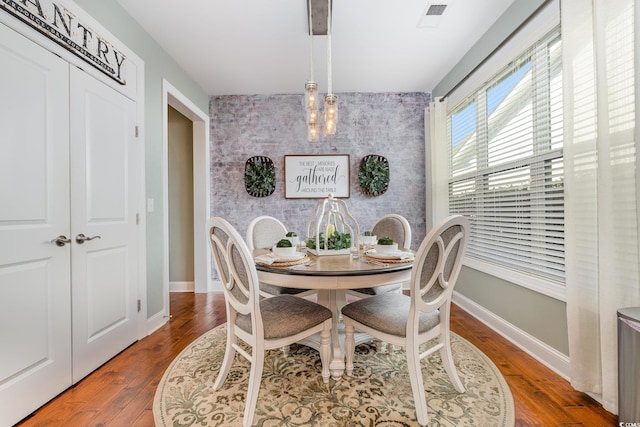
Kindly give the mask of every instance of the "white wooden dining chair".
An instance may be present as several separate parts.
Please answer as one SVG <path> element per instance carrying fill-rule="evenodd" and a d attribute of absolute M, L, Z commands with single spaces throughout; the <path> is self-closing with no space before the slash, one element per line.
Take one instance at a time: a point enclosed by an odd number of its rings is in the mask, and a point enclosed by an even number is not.
<path fill-rule="evenodd" d="M 261 215 L 252 219 L 248 227 L 246 235 L 246 241 L 247 245 L 251 251 L 258 249 L 269 249 L 280 240 L 284 238 L 287 232 L 287 229 L 281 221 L 274 217 L 265 215 Z"/>
<path fill-rule="evenodd" d="M 374 224 L 372 228 L 372 235 L 379 237 L 388 237 L 392 238 L 394 242 L 398 243 L 399 249 L 409 250 L 411 245 L 412 237 L 410 224 L 405 217 L 397 214 L 386 214 L 378 219 Z M 350 289 L 347 293 L 360 298 L 390 292 L 402 292 L 403 283 L 396 283 L 377 287 L 357 289 Z"/>
<path fill-rule="evenodd" d="M 409 374 L 418 422 L 425 427 L 428 422 L 428 415 L 420 360 L 439 350 L 443 365 L 456 391 L 463 393 L 465 389 L 457 373 L 451 353 L 449 328 L 451 295 L 460 271 L 462 258 L 467 246 L 469 227 L 468 220 L 462 216 L 456 215 L 447 218 L 429 232 L 418 249 L 412 269 L 409 296 L 399 293 L 388 293 L 361 299 L 346 305 L 341 309 L 345 330 L 346 373 L 352 375 L 354 364 L 355 341 L 354 334 L 356 330 L 369 334 L 378 339 L 394 345 L 405 347 Z M 421 350 L 420 346 L 435 338 L 434 343 L 428 348 Z"/>
<path fill-rule="evenodd" d="M 271 216 L 263 215 L 254 218 L 250 223 L 247 229 L 246 236 L 246 242 L 250 251 L 257 249 L 269 249 L 287 234 L 287 229 L 281 221 Z M 286 294 L 294 294 L 300 297 L 311 295 L 317 292 L 313 290 L 292 288 L 273 285 L 264 283 L 260 283 L 260 292 L 263 297 L 268 297 Z"/>
<path fill-rule="evenodd" d="M 260 298 L 259 294 L 257 273 L 251 253 L 244 241 L 232 225 L 222 218 L 216 217 L 210 219 L 207 224 L 208 236 L 219 275 L 223 285 L 227 317 L 227 337 L 224 359 L 213 387 L 216 391 L 222 387 L 233 364 L 236 352 L 243 356 L 251 363 L 251 367 L 242 426 L 247 427 L 252 423 L 260 387 L 266 350 L 287 346 L 317 333 L 320 335 L 321 376 L 326 384 L 329 380 L 330 336 L 332 325 L 332 313 L 329 309 L 311 301 L 290 295 L 282 295 L 269 298 Z M 251 347 L 251 354 L 239 345 L 239 339 Z"/>

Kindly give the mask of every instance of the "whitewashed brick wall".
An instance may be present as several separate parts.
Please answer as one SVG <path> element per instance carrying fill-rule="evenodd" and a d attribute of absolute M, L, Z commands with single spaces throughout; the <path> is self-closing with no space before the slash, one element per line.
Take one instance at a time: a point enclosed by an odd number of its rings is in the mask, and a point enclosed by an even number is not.
<path fill-rule="evenodd" d="M 211 211 L 213 216 L 221 216 L 230 221 L 243 236 L 251 219 L 259 215 L 271 215 L 282 220 L 289 229 L 297 231 L 303 237 L 307 220 L 318 199 L 284 199 L 284 154 L 350 154 L 350 198 L 345 201 L 363 229 L 370 228 L 375 219 L 387 213 L 396 213 L 405 216 L 412 226 L 413 239 L 412 248 L 416 250 L 425 235 L 425 161 L 424 110 L 430 99 L 429 93 L 348 93 L 339 95 L 339 119 L 337 135 L 331 138 L 322 137 L 315 144 L 307 141 L 302 95 L 215 96 L 210 98 L 211 134 Z M 386 193 L 376 198 L 362 195 L 357 184 L 357 173 L 360 159 L 367 154 L 378 154 L 387 157 L 390 165 L 390 184 Z M 270 197 L 258 198 L 250 196 L 244 188 L 244 166 L 247 159 L 256 155 L 270 156 L 276 167 L 276 190 Z"/>

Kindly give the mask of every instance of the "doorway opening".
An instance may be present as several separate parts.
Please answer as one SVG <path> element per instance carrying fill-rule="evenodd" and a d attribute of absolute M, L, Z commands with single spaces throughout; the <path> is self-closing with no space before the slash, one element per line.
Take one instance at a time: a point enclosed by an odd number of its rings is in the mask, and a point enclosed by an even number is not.
<path fill-rule="evenodd" d="M 170 292 L 194 292 L 194 264 L 193 259 L 194 243 L 193 174 L 193 122 L 169 105 L 168 110 L 168 202 L 169 276 Z"/>
<path fill-rule="evenodd" d="M 169 295 L 170 291 L 169 256 L 169 127 L 168 119 L 169 106 L 192 122 L 193 208 L 193 292 L 208 292 L 212 290 L 211 267 L 206 238 L 206 222 L 209 216 L 210 208 L 209 137 L 209 116 L 167 81 L 163 79 L 163 158 L 162 163 L 163 197 L 163 296 L 165 317 L 170 315 L 170 304 Z"/>

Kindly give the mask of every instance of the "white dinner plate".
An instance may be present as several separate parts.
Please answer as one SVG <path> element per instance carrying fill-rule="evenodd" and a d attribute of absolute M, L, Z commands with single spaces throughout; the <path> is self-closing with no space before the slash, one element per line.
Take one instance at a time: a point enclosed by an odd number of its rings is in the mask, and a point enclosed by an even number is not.
<path fill-rule="evenodd" d="M 275 262 L 283 262 L 296 261 L 301 259 L 305 257 L 306 253 L 299 252 L 295 252 L 295 254 L 291 256 L 277 256 L 274 254 L 269 254 L 269 256 L 275 258 Z"/>
<path fill-rule="evenodd" d="M 391 253 L 383 254 L 376 253 L 375 251 L 368 251 L 365 256 L 369 256 L 373 258 L 379 259 L 396 260 L 411 259 L 414 257 L 413 253 L 400 251 Z"/>
<path fill-rule="evenodd" d="M 292 256 L 285 257 L 277 256 L 271 253 L 264 254 L 254 258 L 255 262 L 262 265 L 270 265 L 276 263 L 282 263 L 296 261 L 303 259 L 306 255 L 306 253 L 297 252 Z"/>

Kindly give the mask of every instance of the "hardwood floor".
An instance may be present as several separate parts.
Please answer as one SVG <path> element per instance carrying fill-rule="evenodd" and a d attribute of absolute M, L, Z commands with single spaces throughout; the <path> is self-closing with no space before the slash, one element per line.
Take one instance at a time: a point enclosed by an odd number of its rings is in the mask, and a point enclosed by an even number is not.
<path fill-rule="evenodd" d="M 156 388 L 166 368 L 185 346 L 203 333 L 225 321 L 224 296 L 219 294 L 172 293 L 171 298 L 172 319 L 159 330 L 129 347 L 83 380 L 60 395 L 17 425 L 25 427 L 32 426 L 154 426 L 152 407 Z M 563 379 L 462 310 L 454 306 L 451 321 L 452 330 L 472 343 L 492 359 L 503 374 L 511 389 L 515 402 L 516 426 L 617 426 L 617 416 L 606 411 L 595 401 L 583 393 L 577 392 Z"/>

